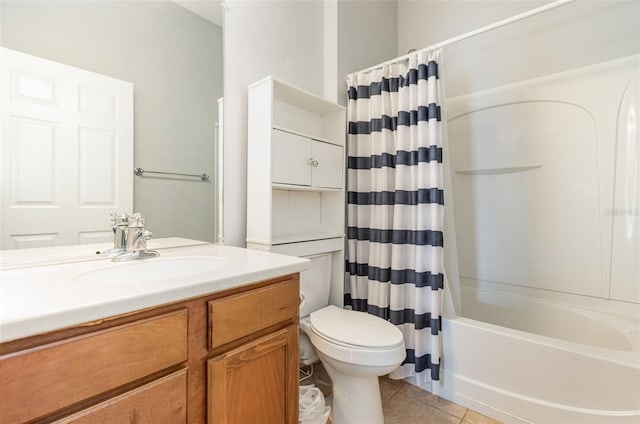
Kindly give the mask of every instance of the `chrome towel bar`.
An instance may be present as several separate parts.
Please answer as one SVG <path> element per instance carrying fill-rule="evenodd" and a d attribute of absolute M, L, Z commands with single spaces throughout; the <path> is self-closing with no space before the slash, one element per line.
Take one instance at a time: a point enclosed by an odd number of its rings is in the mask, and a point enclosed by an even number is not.
<path fill-rule="evenodd" d="M 173 172 L 153 171 L 145 170 L 139 167 L 134 169 L 134 174 L 137 176 L 143 176 L 145 173 L 152 174 L 170 175 L 188 177 L 192 177 L 201 179 L 203 181 L 208 181 L 210 177 L 206 174 L 195 174 L 177 173 Z"/>

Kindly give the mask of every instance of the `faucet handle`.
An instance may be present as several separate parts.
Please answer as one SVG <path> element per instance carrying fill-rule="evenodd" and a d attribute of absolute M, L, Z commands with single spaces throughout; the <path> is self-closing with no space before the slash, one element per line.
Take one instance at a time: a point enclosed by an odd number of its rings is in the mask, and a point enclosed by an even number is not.
<path fill-rule="evenodd" d="M 110 213 L 112 221 L 115 226 L 122 225 L 127 225 L 130 218 L 130 216 L 125 212 L 115 211 L 113 211 Z"/>
<path fill-rule="evenodd" d="M 137 228 L 144 228 L 145 224 L 145 220 L 139 212 L 137 212 L 132 215 L 133 216 L 129 216 L 128 222 L 128 226 L 130 227 Z"/>

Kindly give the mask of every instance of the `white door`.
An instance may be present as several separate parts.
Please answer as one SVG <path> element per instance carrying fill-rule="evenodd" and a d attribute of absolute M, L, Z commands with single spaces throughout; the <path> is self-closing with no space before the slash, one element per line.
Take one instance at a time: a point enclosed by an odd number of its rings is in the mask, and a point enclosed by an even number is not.
<path fill-rule="evenodd" d="M 0 69 L 1 107 L 0 116 L 1 190 L 0 245 L 2 249 L 37 247 L 100 242 L 111 240 L 109 212 L 114 210 L 133 211 L 133 84 L 0 47 Z"/>

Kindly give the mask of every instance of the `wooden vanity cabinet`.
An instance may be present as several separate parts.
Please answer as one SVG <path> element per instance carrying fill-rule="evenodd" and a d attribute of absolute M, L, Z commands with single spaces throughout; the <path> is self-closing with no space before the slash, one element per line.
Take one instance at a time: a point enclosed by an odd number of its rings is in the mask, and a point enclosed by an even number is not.
<path fill-rule="evenodd" d="M 296 423 L 298 419 L 298 324 L 299 275 L 295 274 L 255 283 L 213 294 L 105 319 L 23 339 L 0 344 L 0 423 L 46 422 L 65 423 L 190 423 Z"/>
<path fill-rule="evenodd" d="M 233 296 L 209 301 L 209 318 L 211 325 L 210 348 L 214 350 L 235 340 L 247 340 L 233 349 L 220 349 L 224 352 L 207 360 L 208 424 L 234 423 L 293 424 L 298 422 L 298 328 L 299 300 L 297 279 L 290 279 L 279 283 Z M 265 332 L 268 328 L 272 328 L 280 323 L 294 322 L 279 331 Z M 266 334 L 255 339 L 251 334 Z"/>
<path fill-rule="evenodd" d="M 176 311 L 138 320 L 128 323 L 36 346 L 5 355 L 1 345 L 0 368 L 0 423 L 19 423 L 37 419 L 90 399 L 99 399 L 102 394 L 125 386 L 134 381 L 147 382 L 147 377 L 187 361 L 187 310 L 183 308 Z"/>
<path fill-rule="evenodd" d="M 56 421 L 56 424 L 135 423 L 186 423 L 187 412 L 186 408 L 187 400 L 187 369 L 182 369 L 169 375 L 157 379 L 142 386 L 82 410 L 76 413 Z"/>
<path fill-rule="evenodd" d="M 284 329 L 257 339 L 209 360 L 207 364 L 208 378 L 208 403 L 209 409 L 208 424 L 238 423 L 282 424 L 286 423 L 293 424 L 298 422 L 298 326 L 292 325 Z"/>

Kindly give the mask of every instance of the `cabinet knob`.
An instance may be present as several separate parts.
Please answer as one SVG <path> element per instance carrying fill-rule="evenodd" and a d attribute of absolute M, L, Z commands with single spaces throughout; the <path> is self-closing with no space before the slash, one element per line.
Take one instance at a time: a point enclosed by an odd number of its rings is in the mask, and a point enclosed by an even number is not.
<path fill-rule="evenodd" d="M 319 166 L 319 161 L 316 160 L 312 158 L 309 158 L 308 160 L 308 164 L 309 164 L 315 167 Z"/>

